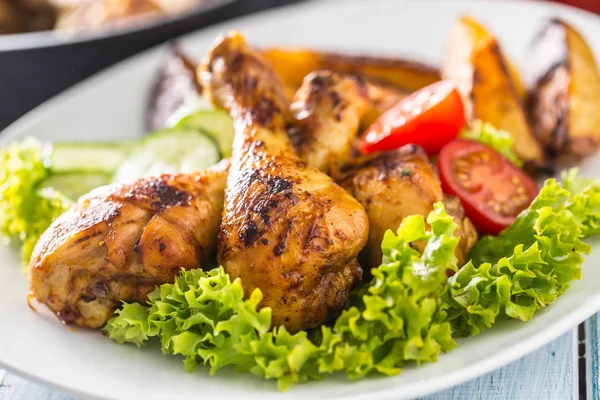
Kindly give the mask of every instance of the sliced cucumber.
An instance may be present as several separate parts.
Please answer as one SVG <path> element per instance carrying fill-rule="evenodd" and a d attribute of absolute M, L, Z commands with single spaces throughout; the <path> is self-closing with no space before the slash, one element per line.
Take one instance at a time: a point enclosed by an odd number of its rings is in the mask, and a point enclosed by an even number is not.
<path fill-rule="evenodd" d="M 113 180 L 117 182 L 129 181 L 142 177 L 159 175 L 165 173 L 188 173 L 202 170 L 218 162 L 221 158 L 218 146 L 213 139 L 206 135 L 202 131 L 191 129 L 175 129 L 156 132 L 149 135 L 138 143 L 124 162 L 120 165 L 115 174 Z"/>
<path fill-rule="evenodd" d="M 179 107 L 165 123 L 166 127 L 173 128 L 180 121 L 184 118 L 199 111 L 207 111 L 214 110 L 213 106 L 205 97 L 199 96 L 198 98 L 191 100 L 187 101 Z"/>
<path fill-rule="evenodd" d="M 127 157 L 130 147 L 129 143 L 99 142 L 60 142 L 53 145 L 52 153 L 50 159 L 50 168 L 53 173 L 78 172 L 85 172 L 102 173 L 106 174 L 114 172 L 124 159 Z"/>
<path fill-rule="evenodd" d="M 53 174 L 41 182 L 41 189 L 46 188 L 53 188 L 71 200 L 76 200 L 81 196 L 96 188 L 110 183 L 111 178 L 110 174 L 100 173 L 78 172 L 70 172 L 66 173 L 61 173 Z"/>
<path fill-rule="evenodd" d="M 174 129 L 188 129 L 190 128 L 202 130 L 211 136 L 218 144 L 221 154 L 225 157 L 231 156 L 233 139 L 234 133 L 233 122 L 230 116 L 225 112 L 221 110 L 200 110 L 190 115 L 186 116 L 177 122 Z"/>

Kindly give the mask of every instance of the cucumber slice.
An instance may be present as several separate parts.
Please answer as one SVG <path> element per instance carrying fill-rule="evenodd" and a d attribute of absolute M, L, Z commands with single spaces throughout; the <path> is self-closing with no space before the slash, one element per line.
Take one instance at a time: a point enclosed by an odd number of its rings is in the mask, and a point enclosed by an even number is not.
<path fill-rule="evenodd" d="M 180 121 L 184 118 L 199 111 L 210 111 L 214 110 L 213 105 L 205 98 L 201 96 L 197 98 L 192 100 L 188 100 L 177 109 L 168 119 L 164 125 L 169 128 L 173 128 Z"/>
<path fill-rule="evenodd" d="M 54 144 L 52 150 L 49 162 L 50 170 L 54 173 L 77 172 L 82 172 L 102 173 L 106 174 L 114 172 L 124 159 L 126 158 L 129 151 L 129 145 L 111 142 L 60 142 Z"/>
<path fill-rule="evenodd" d="M 202 170 L 218 162 L 221 158 L 217 144 L 208 136 L 197 130 L 189 129 L 158 131 L 147 136 L 134 148 L 129 156 L 118 168 L 113 178 L 115 182 L 131 181 L 144 176 L 154 176 L 166 173 L 189 173 Z"/>
<path fill-rule="evenodd" d="M 47 188 L 52 188 L 56 190 L 66 197 L 72 200 L 76 200 L 81 196 L 96 188 L 110 183 L 110 175 L 102 173 L 74 172 L 69 172 L 65 173 L 59 173 L 51 175 L 43 181 L 42 180 L 40 189 Z"/>
<path fill-rule="evenodd" d="M 191 128 L 201 130 L 210 135 L 218 144 L 221 154 L 225 157 L 231 156 L 233 139 L 234 133 L 233 122 L 230 116 L 225 112 L 221 110 L 200 110 L 179 120 L 174 127 L 174 129 L 187 129 Z"/>

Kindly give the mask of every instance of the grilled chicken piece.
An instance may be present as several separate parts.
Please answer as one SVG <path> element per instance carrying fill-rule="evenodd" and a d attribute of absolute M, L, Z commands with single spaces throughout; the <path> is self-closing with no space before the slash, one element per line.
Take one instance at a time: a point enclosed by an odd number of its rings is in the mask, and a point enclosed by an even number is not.
<path fill-rule="evenodd" d="M 122 300 L 145 302 L 149 293 L 158 285 L 173 281 L 181 268 L 190 269 L 199 267 L 215 250 L 222 209 L 225 184 L 229 162 L 225 161 L 204 172 L 187 175 L 167 175 L 141 179 L 130 184 L 113 185 L 100 188 L 83 197 L 68 211 L 56 220 L 40 239 L 34 251 L 29 268 L 30 290 L 39 302 L 46 304 L 64 323 L 93 328 L 102 327 Z"/>
<path fill-rule="evenodd" d="M 359 126 L 361 117 L 367 109 L 367 98 L 366 87 L 360 78 L 347 76 L 343 77 L 336 73 L 329 71 L 316 71 L 306 77 L 303 84 L 295 96 L 290 108 L 295 125 L 299 128 L 291 133 L 291 139 L 300 157 L 310 166 L 327 173 L 331 170 L 332 166 L 340 165 L 346 162 L 350 156 Z"/>
<path fill-rule="evenodd" d="M 405 217 L 418 214 L 426 217 L 433 209 L 434 203 L 444 200 L 441 183 L 422 148 L 415 145 L 408 145 L 393 151 L 378 153 L 358 158 L 342 168 L 338 180 L 341 186 L 347 189 L 365 208 L 369 216 L 370 231 L 368 244 L 360 255 L 361 265 L 369 271 L 381 264 L 382 258 L 381 244 L 385 232 L 389 229 L 396 231 Z M 453 216 L 460 229 L 461 240 L 456 253 L 460 266 L 464 263 L 466 257 L 477 238 L 477 233 L 469 220 L 465 217 L 460 202 L 451 201 L 451 207 L 447 207 L 448 213 Z"/>
<path fill-rule="evenodd" d="M 256 288 L 260 288 L 264 296 L 261 306 L 271 306 L 274 325 L 283 325 L 291 331 L 319 326 L 332 314 L 343 308 L 349 292 L 361 278 L 362 271 L 356 257 L 368 239 L 368 219 L 363 206 L 324 173 L 308 166 L 298 157 L 287 136 L 284 113 L 288 108 L 281 83 L 268 65 L 250 49 L 240 34 L 233 32 L 219 40 L 209 52 L 198 72 L 205 92 L 215 104 L 228 110 L 234 120 L 236 130 L 233 148 L 232 164 L 228 178 L 218 251 L 218 260 L 232 279 L 240 277 L 247 296 Z"/>

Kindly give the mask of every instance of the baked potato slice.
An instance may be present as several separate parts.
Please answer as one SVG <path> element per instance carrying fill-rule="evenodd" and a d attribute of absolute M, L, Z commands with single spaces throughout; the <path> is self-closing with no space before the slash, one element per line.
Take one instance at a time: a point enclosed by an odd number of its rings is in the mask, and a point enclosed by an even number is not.
<path fill-rule="evenodd" d="M 514 152 L 530 166 L 537 167 L 544 164 L 544 154 L 541 146 L 535 138 L 525 114 L 523 103 L 518 93 L 518 84 L 513 77 L 516 70 L 510 63 L 503 54 L 497 40 L 486 29 L 473 19 L 463 16 L 455 25 L 449 37 L 442 67 L 442 76 L 455 82 L 464 102 L 467 121 L 471 122 L 477 119 L 490 123 L 500 129 L 510 132 L 514 138 Z"/>
<path fill-rule="evenodd" d="M 165 62 L 154 84 L 149 101 L 146 116 L 146 126 L 149 131 L 153 131 L 165 128 L 166 121 L 186 102 L 196 100 L 201 92 L 201 88 L 196 79 L 196 63 L 190 59 L 175 45 L 171 45 Z"/>
<path fill-rule="evenodd" d="M 597 150 L 600 142 L 600 73 L 592 51 L 582 36 L 569 24 L 559 19 L 552 19 L 536 37 L 529 53 L 530 58 L 527 67 L 527 78 L 530 86 L 527 104 L 534 133 L 552 157 L 573 160 L 586 156 Z"/>
<path fill-rule="evenodd" d="M 411 92 L 440 80 L 440 74 L 437 68 L 421 63 L 414 62 L 403 59 L 365 56 L 356 56 L 319 52 L 307 49 L 294 49 L 270 48 L 262 52 L 264 58 L 271 63 L 276 72 L 286 86 L 295 92 L 300 86 L 304 77 L 315 70 L 330 70 L 340 73 L 355 74 L 367 79 Z"/>

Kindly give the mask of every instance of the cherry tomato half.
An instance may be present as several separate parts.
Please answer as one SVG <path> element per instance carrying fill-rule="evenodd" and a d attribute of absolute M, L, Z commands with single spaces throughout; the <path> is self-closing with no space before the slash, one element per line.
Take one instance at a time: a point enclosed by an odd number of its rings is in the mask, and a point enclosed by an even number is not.
<path fill-rule="evenodd" d="M 521 170 L 490 147 L 472 140 L 455 140 L 446 145 L 441 151 L 438 158 L 438 167 L 443 188 L 445 192 L 459 197 L 468 216 L 480 232 L 484 233 L 497 234 L 513 223 L 517 215 L 531 204 L 538 192 L 536 184 Z"/>
<path fill-rule="evenodd" d="M 430 85 L 416 92 L 401 100 L 393 107 L 380 116 L 366 131 L 359 142 L 359 148 L 362 154 L 394 149 L 410 143 L 420 145 L 430 157 L 436 155 L 444 145 L 456 138 L 458 134 L 465 124 L 464 107 L 460 96 L 453 83 L 449 81 L 441 81 Z"/>

